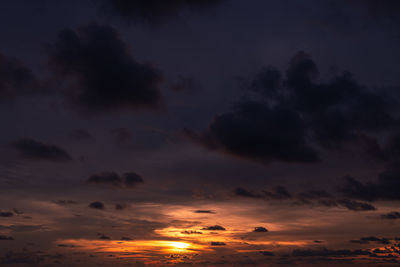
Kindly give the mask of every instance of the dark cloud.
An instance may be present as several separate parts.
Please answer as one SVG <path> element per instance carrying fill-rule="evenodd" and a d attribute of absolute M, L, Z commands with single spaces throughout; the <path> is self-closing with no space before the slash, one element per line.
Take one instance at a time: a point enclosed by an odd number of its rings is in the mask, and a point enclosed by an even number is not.
<path fill-rule="evenodd" d="M 8 240 L 9 241 L 14 240 L 14 238 L 10 236 L 8 236 L 0 235 L 0 240 Z"/>
<path fill-rule="evenodd" d="M 211 246 L 225 246 L 226 244 L 227 243 L 221 242 L 211 242 Z"/>
<path fill-rule="evenodd" d="M 116 204 L 115 207 L 116 210 L 124 210 L 128 208 L 129 206 L 125 204 Z"/>
<path fill-rule="evenodd" d="M 372 205 L 368 203 L 358 202 L 358 201 L 343 199 L 345 200 L 338 200 L 337 202 L 338 204 L 343 206 L 350 210 L 357 211 L 369 211 L 376 210 L 376 208 Z"/>
<path fill-rule="evenodd" d="M 318 157 L 317 152 L 308 145 L 306 139 L 306 133 L 302 124 L 301 119 L 297 113 L 284 107 L 276 107 L 272 108 L 264 103 L 244 100 L 238 103 L 234 106 L 233 111 L 216 116 L 206 132 L 202 134 L 198 134 L 189 130 L 185 129 L 185 133 L 193 140 L 211 149 L 222 151 L 235 156 L 263 162 L 268 162 L 276 160 L 290 162 L 314 162 L 318 161 Z"/>
<path fill-rule="evenodd" d="M 399 1 L 393 0 L 350 0 L 347 2 L 351 3 L 357 7 L 364 8 L 372 18 L 383 18 L 398 19 L 398 15 L 400 14 L 400 5 Z"/>
<path fill-rule="evenodd" d="M 145 1 L 139 0 L 101 0 L 101 7 L 104 12 L 115 15 L 121 18 L 125 21 L 132 22 L 142 22 L 154 24 L 157 24 L 168 19 L 180 17 L 183 11 L 191 11 L 216 6 L 225 0 L 167 0 L 169 1 L 161 0 L 149 0 Z"/>
<path fill-rule="evenodd" d="M 214 214 L 217 212 L 210 210 L 195 210 L 194 213 L 198 213 L 209 214 Z"/>
<path fill-rule="evenodd" d="M 351 73 L 345 72 L 335 74 L 326 82 L 320 80 L 318 67 L 309 55 L 303 52 L 298 52 L 291 60 L 289 66 L 284 74 L 271 67 L 262 69 L 253 79 L 242 86 L 245 92 L 241 100 L 234 105 L 231 111 L 215 116 L 207 130 L 202 133 L 198 133 L 185 129 L 184 133 L 194 141 L 210 149 L 220 151 L 243 158 L 264 162 L 276 161 L 310 163 L 320 161 L 318 150 L 336 150 L 361 140 L 366 136 L 394 129 L 398 119 L 393 115 L 398 106 L 394 98 L 387 92 L 370 90 L 353 79 Z"/>
<path fill-rule="evenodd" d="M 10 59 L 6 57 L 0 53 L 0 100 L 8 100 L 12 99 L 17 96 L 31 94 L 37 92 L 38 86 L 36 79 L 31 70 L 26 67 L 19 61 L 15 59 Z"/>
<path fill-rule="evenodd" d="M 267 199 L 280 200 L 286 199 L 290 199 L 293 197 L 291 193 L 290 194 L 286 188 L 282 186 L 278 186 L 272 191 L 263 191 Z"/>
<path fill-rule="evenodd" d="M 358 199 L 370 201 L 385 200 L 400 200 L 400 169 L 395 165 L 389 166 L 386 170 L 379 174 L 378 181 L 374 183 L 363 183 L 354 178 L 349 176 L 345 177 L 345 184 L 339 190 L 347 196 Z"/>
<path fill-rule="evenodd" d="M 91 203 L 87 206 L 93 209 L 105 209 L 105 205 L 102 202 L 96 201 Z"/>
<path fill-rule="evenodd" d="M 137 185 L 144 182 L 141 176 L 133 172 L 123 174 L 122 176 L 114 172 L 102 172 L 104 173 L 95 174 L 89 177 L 87 181 L 90 184 L 99 184 L 110 185 L 115 187 L 124 188 L 133 188 Z"/>
<path fill-rule="evenodd" d="M 370 255 L 371 253 L 370 251 L 364 250 L 332 250 L 324 248 L 322 248 L 318 250 L 313 250 L 309 249 L 305 250 L 297 249 L 292 252 L 292 255 L 298 257 L 336 257 L 341 256 L 348 257 L 364 255 Z"/>
<path fill-rule="evenodd" d="M 22 252 L 16 252 L 8 251 L 4 256 L 0 258 L 0 264 L 8 265 L 8 264 L 29 265 L 33 266 L 37 266 L 42 263 L 43 263 L 44 259 L 44 257 L 31 252 L 26 251 Z"/>
<path fill-rule="evenodd" d="M 381 215 L 381 217 L 385 219 L 389 219 L 393 220 L 396 219 L 400 219 L 400 212 L 392 212 L 385 214 Z"/>
<path fill-rule="evenodd" d="M 36 141 L 30 138 L 22 138 L 12 143 L 13 147 L 17 149 L 23 157 L 28 159 L 35 160 L 45 160 L 57 162 L 63 162 L 72 160 L 72 157 L 63 149 L 57 146 L 44 143 Z"/>
<path fill-rule="evenodd" d="M 285 200 L 289 200 L 293 201 L 293 204 L 300 205 L 316 205 L 328 207 L 344 207 L 350 210 L 355 211 L 366 211 L 377 210 L 374 206 L 369 203 L 361 202 L 355 200 L 349 199 L 337 199 L 329 193 L 323 190 L 311 190 L 303 192 L 297 193 L 290 193 L 284 186 L 279 186 L 274 189 L 268 191 L 263 189 L 263 195 L 256 192 L 251 192 L 243 188 L 236 188 L 233 195 L 246 198 L 261 199 L 269 201 Z"/>
<path fill-rule="evenodd" d="M 373 236 L 369 236 L 367 237 L 363 237 L 357 240 L 350 240 L 351 243 L 367 244 L 371 242 L 375 242 L 381 244 L 386 244 L 384 245 L 391 244 L 390 239 L 386 238 L 380 238 Z"/>
<path fill-rule="evenodd" d="M 266 228 L 262 227 L 254 227 L 256 228 L 252 231 L 255 232 L 260 233 L 264 232 L 268 232 L 268 230 Z"/>
<path fill-rule="evenodd" d="M 259 198 L 263 198 L 265 197 L 261 195 L 256 193 L 251 192 L 243 188 L 239 187 L 235 189 L 233 193 L 234 193 L 234 195 L 247 198 L 255 198 L 255 199 Z"/>
<path fill-rule="evenodd" d="M 65 92 L 72 102 L 85 110 L 96 111 L 105 111 L 125 109 L 152 109 L 160 106 L 161 100 L 160 85 L 163 79 L 159 71 L 151 65 L 146 63 L 138 63 L 131 54 L 128 47 L 120 38 L 117 31 L 113 27 L 92 24 L 80 27 L 77 31 L 67 29 L 60 32 L 55 42 L 47 46 L 49 60 L 54 71 L 60 79 L 71 78 L 74 84 L 68 84 Z"/>
<path fill-rule="evenodd" d="M 132 241 L 133 239 L 129 237 L 121 237 L 121 240 L 124 241 Z"/>
<path fill-rule="evenodd" d="M 0 217 L 11 217 L 15 215 L 11 212 L 7 211 L 0 211 Z"/>
<path fill-rule="evenodd" d="M 260 251 L 259 253 L 263 255 L 264 256 L 275 256 L 275 254 L 273 252 L 269 251 Z"/>
<path fill-rule="evenodd" d="M 61 206 L 73 205 L 78 204 L 76 201 L 70 200 L 56 200 L 52 202 Z"/>
<path fill-rule="evenodd" d="M 210 226 L 202 228 L 202 230 L 215 231 L 225 231 L 226 229 L 224 227 L 217 225 L 213 226 Z"/>
<path fill-rule="evenodd" d="M 78 140 L 89 140 L 94 138 L 91 133 L 84 129 L 78 129 L 71 133 L 71 138 Z"/>
<path fill-rule="evenodd" d="M 184 234 L 188 234 L 186 235 L 195 234 L 202 234 L 202 232 L 198 231 L 191 231 L 193 230 L 189 231 L 186 230 L 180 233 Z"/>

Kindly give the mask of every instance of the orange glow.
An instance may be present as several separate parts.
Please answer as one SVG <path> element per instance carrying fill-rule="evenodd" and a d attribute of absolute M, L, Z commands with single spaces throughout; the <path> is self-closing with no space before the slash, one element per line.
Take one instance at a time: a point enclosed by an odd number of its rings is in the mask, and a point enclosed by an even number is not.
<path fill-rule="evenodd" d="M 57 242 L 65 244 L 79 246 L 85 250 L 89 250 L 101 252 L 126 253 L 135 253 L 150 252 L 158 254 L 164 254 L 175 253 L 179 254 L 190 253 L 196 253 L 200 251 L 206 250 L 205 246 L 197 244 L 185 242 L 157 240 L 146 240 L 124 241 L 118 241 L 114 240 L 110 241 L 104 240 L 95 240 L 80 239 L 76 240 L 58 240 Z"/>

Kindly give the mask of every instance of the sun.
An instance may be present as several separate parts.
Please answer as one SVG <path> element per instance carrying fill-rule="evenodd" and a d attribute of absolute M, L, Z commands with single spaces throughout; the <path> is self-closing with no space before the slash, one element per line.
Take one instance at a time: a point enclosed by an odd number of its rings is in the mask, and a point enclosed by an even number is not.
<path fill-rule="evenodd" d="M 175 248 L 178 249 L 185 249 L 189 247 L 190 245 L 190 244 L 182 242 L 170 242 L 170 245 Z"/>

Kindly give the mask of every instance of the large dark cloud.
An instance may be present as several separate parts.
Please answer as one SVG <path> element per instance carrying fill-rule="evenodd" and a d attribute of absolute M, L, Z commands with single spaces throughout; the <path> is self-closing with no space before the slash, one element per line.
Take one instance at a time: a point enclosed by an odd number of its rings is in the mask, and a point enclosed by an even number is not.
<path fill-rule="evenodd" d="M 185 129 L 185 133 L 194 141 L 203 145 L 208 148 L 240 157 L 263 162 L 276 161 L 308 163 L 317 162 L 320 158 L 318 150 L 336 150 L 365 139 L 366 136 L 373 135 L 392 130 L 397 126 L 397 119 L 394 115 L 398 105 L 388 92 L 370 90 L 353 79 L 351 73 L 347 72 L 336 74 L 326 82 L 319 78 L 319 70 L 316 64 L 309 55 L 303 52 L 298 52 L 291 60 L 288 69 L 283 73 L 272 67 L 263 68 L 254 78 L 244 84 L 245 94 L 243 98 L 233 106 L 232 110 L 216 116 L 205 132 L 199 134 Z"/>
<path fill-rule="evenodd" d="M 63 162 L 72 160 L 72 158 L 67 151 L 57 146 L 39 142 L 29 138 L 23 138 L 11 143 L 20 153 L 22 157 L 33 160 L 45 160 L 57 162 Z"/>
<path fill-rule="evenodd" d="M 89 177 L 87 181 L 90 184 L 99 184 L 110 185 L 115 187 L 124 188 L 132 188 L 139 184 L 144 182 L 142 177 L 141 176 L 137 174 L 132 172 L 123 174 L 124 175 L 120 175 L 114 172 L 102 172 L 104 173 L 95 174 Z"/>
<path fill-rule="evenodd" d="M 266 104 L 253 101 L 242 101 L 234 106 L 233 111 L 216 116 L 206 132 L 200 135 L 189 130 L 185 130 L 186 134 L 199 143 L 203 144 L 209 148 L 222 151 L 232 155 L 263 162 L 267 162 L 275 160 L 290 162 L 314 162 L 319 160 L 317 153 L 313 148 L 309 146 L 306 140 L 306 133 L 298 113 L 284 107 L 279 107 L 271 108 Z"/>
<path fill-rule="evenodd" d="M 292 193 L 288 191 L 286 187 L 282 186 L 278 186 L 272 190 L 264 190 L 260 193 L 252 191 L 242 188 L 237 188 L 233 191 L 233 195 L 240 197 L 254 199 L 260 199 L 268 201 L 290 201 L 296 205 L 310 205 L 330 207 L 343 207 L 353 211 L 368 211 L 377 210 L 374 206 L 369 203 L 357 201 L 352 199 L 342 199 L 338 198 L 323 190 L 311 190 L 303 192 L 296 193 Z"/>
<path fill-rule="evenodd" d="M 11 59 L 7 58 L 2 54 L 0 52 L 0 100 L 9 100 L 17 96 L 22 95 L 34 93 L 38 88 L 37 80 L 31 70 L 19 61 L 15 59 Z"/>
<path fill-rule="evenodd" d="M 346 196 L 358 199 L 370 201 L 385 200 L 400 200 L 400 169 L 397 165 L 391 165 L 384 171 L 379 175 L 377 182 L 364 183 L 354 178 L 349 176 L 345 177 L 345 183 L 340 189 Z"/>
<path fill-rule="evenodd" d="M 160 106 L 161 100 L 160 85 L 163 79 L 160 72 L 150 64 L 137 62 L 130 52 L 129 48 L 121 39 L 117 31 L 113 27 L 91 24 L 81 27 L 76 31 L 69 29 L 59 32 L 57 39 L 54 43 L 47 45 L 47 50 L 52 68 L 60 79 L 70 78 L 71 83 L 67 85 L 65 92 L 71 101 L 86 110 L 101 111 L 128 109 L 156 108 Z"/>
<path fill-rule="evenodd" d="M 115 15 L 129 22 L 142 22 L 154 24 L 155 23 L 159 23 L 171 18 L 178 18 L 183 11 L 194 10 L 216 6 L 225 0 L 167 0 L 169 1 L 161 0 L 100 0 L 104 12 Z"/>

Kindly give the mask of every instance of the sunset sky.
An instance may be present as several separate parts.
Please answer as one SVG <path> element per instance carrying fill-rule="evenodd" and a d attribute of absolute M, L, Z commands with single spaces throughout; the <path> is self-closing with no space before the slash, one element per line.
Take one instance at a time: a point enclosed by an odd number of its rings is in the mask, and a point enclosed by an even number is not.
<path fill-rule="evenodd" d="M 0 5 L 0 117 L 3 125 L 0 137 L 0 266 L 333 266 L 400 266 L 400 1 L 394 0 L 36 0 L 1 0 Z"/>

